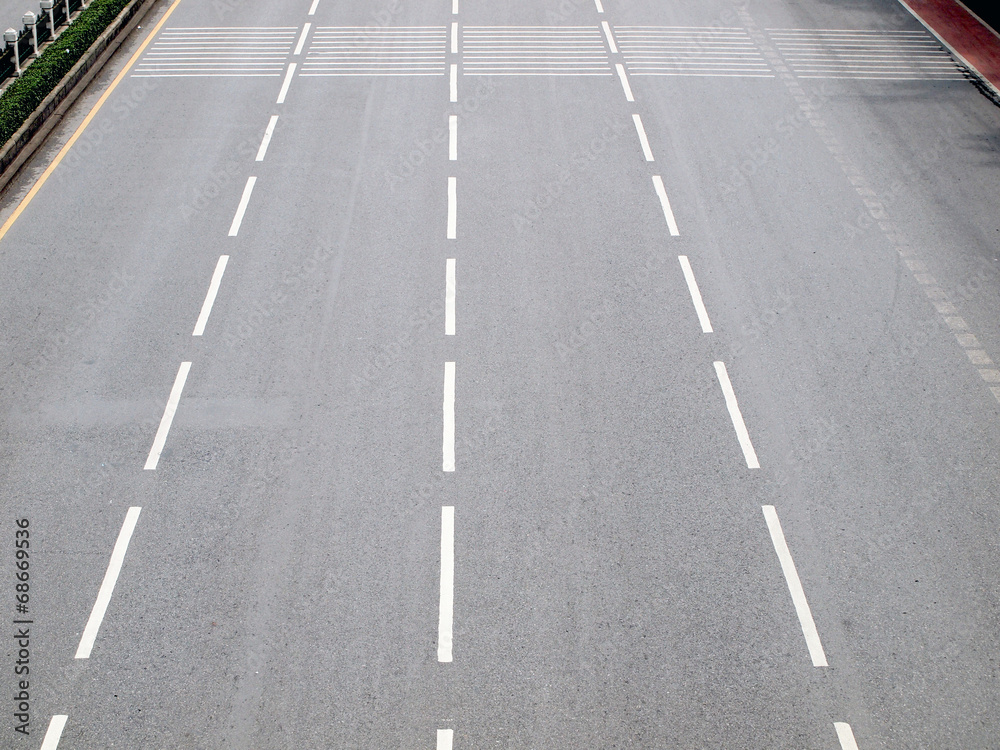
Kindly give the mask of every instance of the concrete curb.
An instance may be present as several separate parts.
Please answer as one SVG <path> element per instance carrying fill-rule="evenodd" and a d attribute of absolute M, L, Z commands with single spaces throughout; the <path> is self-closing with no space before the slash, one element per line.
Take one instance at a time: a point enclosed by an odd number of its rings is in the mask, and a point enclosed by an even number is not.
<path fill-rule="evenodd" d="M 0 150 L 0 191 L 4 190 L 25 163 L 41 145 L 49 133 L 61 120 L 69 108 L 117 50 L 128 34 L 143 18 L 157 0 L 132 0 L 105 31 L 101 34 L 56 87 L 45 98 L 20 128 Z"/>

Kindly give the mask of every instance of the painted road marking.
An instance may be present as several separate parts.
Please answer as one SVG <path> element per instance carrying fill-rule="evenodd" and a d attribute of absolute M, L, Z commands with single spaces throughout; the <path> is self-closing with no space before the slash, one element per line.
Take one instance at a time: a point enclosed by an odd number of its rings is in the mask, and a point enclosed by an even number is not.
<path fill-rule="evenodd" d="M 437 750 L 453 750 L 453 729 L 437 729 Z"/>
<path fill-rule="evenodd" d="M 454 585 L 454 506 L 443 506 L 442 510 L 441 541 L 441 572 L 439 609 L 438 662 L 452 663 Z"/>
<path fill-rule="evenodd" d="M 811 612 L 792 558 L 790 553 L 774 506 L 766 505 L 762 509 L 769 529 L 773 544 L 781 565 L 794 604 L 814 667 L 828 667 L 827 662 Z"/>
<path fill-rule="evenodd" d="M 276 123 L 278 119 L 278 115 L 272 115 L 266 128 L 263 138 L 256 156 L 255 161 L 259 162 L 263 161 L 268 147 L 271 140 Z"/>
<path fill-rule="evenodd" d="M 712 333 L 713 331 L 702 297 L 687 256 L 678 256 L 681 267 L 695 307 L 698 318 L 704 333 Z"/>
<path fill-rule="evenodd" d="M 457 160 L 457 130 L 458 120 L 457 115 L 449 115 L 449 159 L 453 161 Z"/>
<path fill-rule="evenodd" d="M 457 202 L 457 181 L 455 177 L 448 177 L 448 202 L 447 225 L 447 239 L 456 239 L 457 215 L 456 200 Z"/>
<path fill-rule="evenodd" d="M 68 719 L 68 715 L 54 715 L 51 720 L 41 745 L 41 750 L 56 750 L 63 730 Z"/>
<path fill-rule="evenodd" d="M 613 37 L 611 31 L 610 27 L 607 21 L 602 21 L 601 23 L 610 48 L 611 53 L 615 54 L 619 53 Z"/>
<path fill-rule="evenodd" d="M 456 298 L 456 259 L 446 259 L 446 266 L 445 334 L 455 336 L 456 320 L 455 302 Z"/>
<path fill-rule="evenodd" d="M 284 104 L 289 87 L 297 65 L 296 63 L 290 63 L 289 67 L 282 85 L 277 100 L 276 104 Z"/>
<path fill-rule="evenodd" d="M 455 362 L 445 362 L 443 412 L 443 472 L 455 472 Z"/>
<path fill-rule="evenodd" d="M 457 64 L 450 64 L 450 102 L 454 103 L 457 102 Z"/>
<path fill-rule="evenodd" d="M 743 451 L 748 468 L 755 469 L 760 468 L 759 463 L 737 401 L 725 364 L 717 360 L 714 364 L 720 384 L 722 388 L 729 413 Z"/>
<path fill-rule="evenodd" d="M 633 94 L 623 65 L 621 64 L 616 64 L 615 66 L 623 89 L 626 97 L 627 102 L 634 102 Z"/>
<path fill-rule="evenodd" d="M 191 362 L 182 362 L 169 395 L 168 400 L 144 468 L 146 470 L 155 470 L 168 434 L 191 366 Z"/>
<path fill-rule="evenodd" d="M 315 14 L 320 0 L 313 0 L 307 15 L 311 16 Z"/>
<path fill-rule="evenodd" d="M 458 4 L 459 6 L 458 0 L 452 0 L 452 14 L 458 14 Z"/>
<path fill-rule="evenodd" d="M 651 162 L 655 161 L 639 114 L 633 114 L 633 119 L 645 158 L 647 162 Z"/>
<path fill-rule="evenodd" d="M 114 547 L 109 564 L 92 611 L 83 633 L 75 658 L 80 659 L 89 658 L 100 627 L 111 599 L 124 559 L 129 543 L 141 511 L 141 507 L 130 507 Z"/>
<path fill-rule="evenodd" d="M 294 57 L 300 55 L 312 24 L 306 21 L 293 53 Z"/>
<path fill-rule="evenodd" d="M 240 201 L 227 236 L 233 237 L 237 236 L 251 195 L 257 178 L 254 176 L 250 176 L 246 184 Z"/>
<path fill-rule="evenodd" d="M 652 178 L 655 190 L 659 198 L 664 215 L 671 235 L 678 236 L 679 232 L 665 189 L 661 176 L 655 174 Z"/>
<path fill-rule="evenodd" d="M 458 23 L 454 21 L 451 25 L 451 45 L 450 49 L 452 54 L 458 54 Z"/>
<path fill-rule="evenodd" d="M 858 750 L 858 746 L 855 740 L 851 726 L 847 723 L 843 722 L 834 722 L 834 726 L 840 742 L 842 750 Z"/>
<path fill-rule="evenodd" d="M 18 205 L 11 215 L 0 228 L 0 241 L 4 237 L 79 138 L 114 91 L 122 80 L 129 72 L 179 4 L 181 0 L 175 0 L 142 42 L 128 61 L 100 97 L 82 122 Z"/>
<path fill-rule="evenodd" d="M 597 12 L 602 14 L 604 13 L 604 9 L 601 0 L 595 0 L 596 8 L 597 8 Z"/>
<path fill-rule="evenodd" d="M 203 304 L 202 308 L 192 335 L 197 336 L 203 335 L 205 327 L 207 323 L 219 289 L 223 275 L 229 259 L 229 255 L 222 255 L 219 260 L 216 267 L 211 280 L 209 289 Z"/>

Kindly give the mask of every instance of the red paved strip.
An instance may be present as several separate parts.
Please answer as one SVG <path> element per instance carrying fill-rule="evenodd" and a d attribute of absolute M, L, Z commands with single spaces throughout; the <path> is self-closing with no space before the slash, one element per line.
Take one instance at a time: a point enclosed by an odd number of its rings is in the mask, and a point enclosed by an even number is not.
<path fill-rule="evenodd" d="M 1000 38 L 988 27 L 983 24 L 962 5 L 954 0 L 899 0 L 909 10 L 929 27 L 996 89 L 1000 91 Z"/>

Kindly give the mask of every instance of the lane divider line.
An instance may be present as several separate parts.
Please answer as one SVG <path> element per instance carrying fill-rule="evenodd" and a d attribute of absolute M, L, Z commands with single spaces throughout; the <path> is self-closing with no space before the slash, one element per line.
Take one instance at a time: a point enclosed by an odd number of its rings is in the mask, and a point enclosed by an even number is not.
<path fill-rule="evenodd" d="M 607 21 L 602 21 L 601 23 L 610 48 L 611 54 L 618 54 L 618 49 L 613 38 L 610 27 Z"/>
<path fill-rule="evenodd" d="M 728 410 L 741 447 L 743 451 L 748 468 L 753 469 L 759 469 L 760 465 L 737 401 L 734 390 L 724 363 L 717 360 L 714 365 L 723 392 Z"/>
<path fill-rule="evenodd" d="M 635 102 L 634 97 L 623 65 L 617 62 L 615 65 L 627 102 Z"/>
<path fill-rule="evenodd" d="M 456 103 L 458 99 L 457 90 L 457 64 L 450 64 L 450 103 Z"/>
<path fill-rule="evenodd" d="M 437 742 L 436 746 L 437 750 L 453 750 L 453 729 L 437 729 Z"/>
<path fill-rule="evenodd" d="M 681 267 L 703 332 L 706 333 L 712 333 L 713 329 L 691 266 L 688 258 L 688 256 L 678 256 Z"/>
<path fill-rule="evenodd" d="M 443 455 L 442 466 L 444 472 L 455 472 L 455 362 L 445 362 L 443 401 Z"/>
<path fill-rule="evenodd" d="M 456 239 L 457 219 L 457 181 L 456 177 L 448 177 L 448 197 L 447 220 L 447 239 Z"/>
<path fill-rule="evenodd" d="M 75 659 L 88 659 L 90 655 L 118 579 L 127 549 L 141 511 L 141 507 L 130 507 L 127 513 L 113 550 L 110 561 L 93 608 L 83 633 L 79 646 L 75 655 Z"/>
<path fill-rule="evenodd" d="M 449 115 L 449 160 L 453 161 L 457 161 L 457 135 L 458 119 L 457 115 Z"/>
<path fill-rule="evenodd" d="M 843 722 L 834 722 L 834 726 L 838 736 L 842 750 L 858 750 L 858 746 L 855 739 L 851 726 L 847 723 Z"/>
<path fill-rule="evenodd" d="M 138 47 L 126 64 L 99 98 L 85 118 L 64 145 L 5 222 L 0 229 L 0 241 L 4 237 L 79 138 L 90 124 L 112 93 L 126 76 L 182 0 L 175 0 Z"/>
<path fill-rule="evenodd" d="M 210 285 L 199 316 L 192 335 L 197 336 L 203 335 L 206 326 L 220 286 L 223 275 L 229 259 L 229 255 L 222 255 L 219 259 L 211 280 Z"/>
<path fill-rule="evenodd" d="M 307 15 L 311 16 L 315 15 L 319 2 L 319 0 L 313 0 Z"/>
<path fill-rule="evenodd" d="M 452 12 L 453 16 L 458 14 L 458 10 L 459 4 L 458 0 L 452 0 Z"/>
<path fill-rule="evenodd" d="M 250 176 L 246 184 L 243 192 L 236 212 L 227 236 L 233 237 L 237 236 L 247 207 L 257 179 L 256 176 Z"/>
<path fill-rule="evenodd" d="M 812 662 L 814 667 L 827 667 L 828 663 L 808 604 L 796 568 L 789 550 L 774 506 L 766 505 L 762 508 L 774 547 L 780 562 L 806 642 Z"/>
<path fill-rule="evenodd" d="M 452 258 L 446 260 L 446 283 L 445 306 L 445 335 L 454 336 L 456 328 L 456 312 L 455 308 L 456 298 L 456 259 Z"/>
<path fill-rule="evenodd" d="M 595 0 L 596 7 L 598 13 L 602 14 L 604 13 L 604 9 L 601 0 Z"/>
<path fill-rule="evenodd" d="M 677 224 L 669 202 L 662 179 L 660 175 L 654 175 L 652 178 L 653 184 L 660 201 L 661 205 L 671 236 L 679 236 L 679 232 Z"/>
<path fill-rule="evenodd" d="M 68 719 L 68 715 L 54 715 L 51 719 L 41 745 L 41 750 L 56 750 L 64 728 Z"/>
<path fill-rule="evenodd" d="M 259 162 L 263 161 L 274 131 L 278 119 L 278 115 L 272 115 L 266 128 L 263 138 L 256 156 L 255 161 Z"/>
<path fill-rule="evenodd" d="M 452 54 L 458 54 L 458 22 L 453 22 L 451 25 L 451 44 L 450 48 Z"/>
<path fill-rule="evenodd" d="M 298 64 L 294 63 L 290 63 L 280 90 L 276 103 L 279 104 L 283 104 L 285 100 L 293 76 Z"/>
<path fill-rule="evenodd" d="M 655 160 L 651 150 L 649 142 L 639 114 L 633 114 L 633 119 L 645 158 L 647 162 L 654 162 Z"/>
<path fill-rule="evenodd" d="M 155 470 L 168 435 L 192 362 L 182 362 L 169 395 L 167 403 L 146 462 L 144 468 L 146 470 Z"/>
<path fill-rule="evenodd" d="M 294 57 L 300 55 L 311 27 L 311 23 L 306 21 L 293 53 Z"/>
<path fill-rule="evenodd" d="M 441 566 L 438 637 L 438 662 L 445 663 L 452 663 L 454 584 L 454 506 L 443 506 L 441 518 Z M 439 743 L 441 738 L 441 731 L 450 732 L 452 730 L 439 730 Z"/>

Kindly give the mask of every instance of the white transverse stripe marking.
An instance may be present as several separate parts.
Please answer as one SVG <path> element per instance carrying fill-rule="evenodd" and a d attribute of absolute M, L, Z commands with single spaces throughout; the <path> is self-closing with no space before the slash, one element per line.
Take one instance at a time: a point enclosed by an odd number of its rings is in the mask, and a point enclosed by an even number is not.
<path fill-rule="evenodd" d="M 257 178 L 254 176 L 250 176 L 246 184 L 240 201 L 227 236 L 233 237 L 237 236 Z"/>
<path fill-rule="evenodd" d="M 177 408 L 182 391 L 191 366 L 191 362 L 182 362 L 172 388 L 152 446 L 145 465 L 144 470 L 155 470 Z"/>
<path fill-rule="evenodd" d="M 448 177 L 448 202 L 447 225 L 447 239 L 456 239 L 457 215 L 456 200 L 457 202 L 457 181 L 455 177 Z"/>
<path fill-rule="evenodd" d="M 852 729 L 848 723 L 840 722 L 834 722 L 834 726 L 841 744 L 842 750 L 858 750 L 858 746 L 855 740 Z"/>
<path fill-rule="evenodd" d="M 778 556 L 801 626 L 814 667 L 828 667 L 827 662 L 810 609 L 806 600 L 802 586 L 783 534 L 774 506 L 766 505 L 762 507 L 775 550 Z"/>
<path fill-rule="evenodd" d="M 449 159 L 453 161 L 457 160 L 457 128 L 458 120 L 457 115 L 449 115 Z"/>
<path fill-rule="evenodd" d="M 313 0 L 313 1 L 308 12 L 310 16 L 314 15 L 317 9 L 320 0 Z"/>
<path fill-rule="evenodd" d="M 285 100 L 293 75 L 297 66 L 296 63 L 290 63 L 284 80 L 277 99 L 277 104 L 283 104 Z"/>
<path fill-rule="evenodd" d="M 457 102 L 457 64 L 451 64 L 450 69 L 450 102 L 455 103 Z"/>
<path fill-rule="evenodd" d="M 124 559 L 129 543 L 141 511 L 141 507 L 130 507 L 113 550 L 109 564 L 94 606 L 80 642 L 75 658 L 80 659 L 89 658 L 93 646 L 113 593 Z"/>
<path fill-rule="evenodd" d="M 222 255 L 219 260 L 216 267 L 211 280 L 209 289 L 204 302 L 193 332 L 193 336 L 202 336 L 204 331 L 217 295 L 225 269 L 227 265 L 229 257 L 228 255 Z"/>
<path fill-rule="evenodd" d="M 452 663 L 453 617 L 454 583 L 454 506 L 443 506 L 442 511 L 441 542 L 441 573 L 439 615 L 438 662 Z"/>
<path fill-rule="evenodd" d="M 446 266 L 445 335 L 455 335 L 456 323 L 455 303 L 456 295 L 456 259 L 446 259 Z"/>
<path fill-rule="evenodd" d="M 661 176 L 655 174 L 652 178 L 656 192 L 659 198 L 671 236 L 678 236 L 679 232 L 665 189 Z"/>
<path fill-rule="evenodd" d="M 276 123 L 278 119 L 278 115 L 273 115 L 270 119 L 265 131 L 263 138 L 256 156 L 255 161 L 259 162 L 263 161 L 268 147 L 271 140 Z"/>
<path fill-rule="evenodd" d="M 451 54 L 458 54 L 458 23 L 454 21 L 451 25 Z"/>
<path fill-rule="evenodd" d="M 717 360 L 714 364 L 720 384 L 724 393 L 726 404 L 746 460 L 747 466 L 752 469 L 760 468 L 757 456 L 751 442 L 746 426 L 739 408 L 733 388 L 724 363 Z"/>
<path fill-rule="evenodd" d="M 67 715 L 54 715 L 51 720 L 41 745 L 41 750 L 56 750 L 68 717 Z"/>
<path fill-rule="evenodd" d="M 304 26 L 293 53 L 296 56 L 300 55 L 308 34 L 311 27 L 311 23 L 307 22 Z"/>
<path fill-rule="evenodd" d="M 651 162 L 655 161 L 639 114 L 633 114 L 633 119 L 645 158 L 647 162 Z"/>
<path fill-rule="evenodd" d="M 437 729 L 437 750 L 452 750 L 453 746 L 453 729 Z"/>
<path fill-rule="evenodd" d="M 455 471 L 455 362 L 445 362 L 443 412 L 443 471 L 448 472 Z"/>
<path fill-rule="evenodd" d="M 604 9 L 601 0 L 595 0 L 596 7 L 598 13 L 604 13 Z"/>
<path fill-rule="evenodd" d="M 702 329 L 704 333 L 711 333 L 713 330 L 699 289 L 687 256 L 679 256 L 679 261 L 698 316 Z"/>
<path fill-rule="evenodd" d="M 615 66 L 623 89 L 626 97 L 627 102 L 634 102 L 633 94 L 623 65 L 621 64 L 616 64 Z"/>
<path fill-rule="evenodd" d="M 619 53 L 617 48 L 610 29 L 609 25 L 607 21 L 602 21 L 602 26 L 610 48 L 611 53 L 615 54 Z"/>

